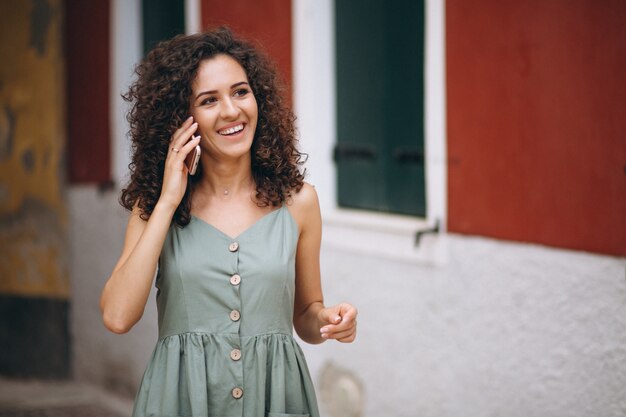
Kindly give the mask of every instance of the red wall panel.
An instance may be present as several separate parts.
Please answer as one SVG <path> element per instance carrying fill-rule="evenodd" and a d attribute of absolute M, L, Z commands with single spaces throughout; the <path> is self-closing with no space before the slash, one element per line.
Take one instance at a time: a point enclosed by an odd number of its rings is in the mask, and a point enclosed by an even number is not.
<path fill-rule="evenodd" d="M 626 75 L 626 2 L 619 0 L 539 0 L 517 1 L 487 0 L 448 0 L 446 7 L 447 88 L 448 114 L 448 229 L 453 232 L 479 235 L 626 256 Z"/>
<path fill-rule="evenodd" d="M 202 22 L 202 27 L 221 25 L 227 25 L 237 34 L 250 40 L 257 42 L 276 64 L 281 76 L 287 86 L 291 91 L 292 69 L 291 38 L 291 0 L 202 0 L 201 6 Z M 289 93 L 286 98 L 290 100 Z"/>
<path fill-rule="evenodd" d="M 107 183 L 111 181 L 110 166 L 110 152 L 109 67 L 109 43 L 110 23 L 109 0 L 84 1 L 80 0 L 65 0 L 65 30 L 67 102 L 67 113 L 68 139 L 67 149 L 69 169 L 69 180 L 73 183 Z"/>

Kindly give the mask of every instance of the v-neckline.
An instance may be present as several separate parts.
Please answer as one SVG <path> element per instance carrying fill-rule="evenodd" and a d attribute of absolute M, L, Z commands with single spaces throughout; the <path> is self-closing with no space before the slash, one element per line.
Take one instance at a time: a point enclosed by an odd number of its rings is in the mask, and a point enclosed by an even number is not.
<path fill-rule="evenodd" d="M 191 214 L 192 218 L 207 226 L 219 234 L 231 241 L 241 239 L 243 235 L 244 235 L 260 223 L 265 219 L 269 217 L 282 210 L 285 207 L 284 204 L 279 208 L 271 211 L 265 214 L 256 220 L 237 235 L 233 237 L 224 232 L 220 229 L 210 223 L 195 215 Z"/>

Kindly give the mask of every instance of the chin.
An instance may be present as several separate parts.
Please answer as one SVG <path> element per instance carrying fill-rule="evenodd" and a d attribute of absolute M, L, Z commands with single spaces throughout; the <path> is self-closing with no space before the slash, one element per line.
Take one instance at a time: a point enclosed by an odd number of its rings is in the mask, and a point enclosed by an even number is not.
<path fill-rule="evenodd" d="M 247 144 L 238 144 L 239 146 L 234 146 L 222 148 L 219 153 L 223 157 L 231 159 L 239 159 L 249 157 L 251 156 L 251 143 Z"/>

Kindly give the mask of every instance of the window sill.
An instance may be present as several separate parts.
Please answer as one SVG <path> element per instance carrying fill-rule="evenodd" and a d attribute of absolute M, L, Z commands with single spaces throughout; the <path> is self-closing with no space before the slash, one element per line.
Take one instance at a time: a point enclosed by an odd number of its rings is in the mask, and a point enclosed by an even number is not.
<path fill-rule="evenodd" d="M 434 221 L 408 216 L 337 208 L 324 214 L 323 245 L 348 251 L 352 253 L 414 264 L 435 266 L 445 264 L 447 259 L 447 248 L 445 242 L 445 233 L 430 233 L 422 235 L 418 245 L 415 244 L 417 231 L 434 228 Z"/>

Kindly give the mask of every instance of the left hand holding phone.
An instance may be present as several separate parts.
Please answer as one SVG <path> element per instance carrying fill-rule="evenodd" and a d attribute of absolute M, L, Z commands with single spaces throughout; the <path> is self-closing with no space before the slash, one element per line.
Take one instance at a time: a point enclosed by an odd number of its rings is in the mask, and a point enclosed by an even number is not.
<path fill-rule="evenodd" d="M 199 124 L 193 122 L 193 117 L 189 117 L 172 136 L 165 163 L 165 167 L 161 192 L 159 202 L 165 203 L 175 208 L 179 205 L 185 192 L 188 178 L 188 172 L 190 172 L 185 163 L 187 156 L 191 153 L 195 153 L 200 140 L 200 136 L 194 136 Z"/>

